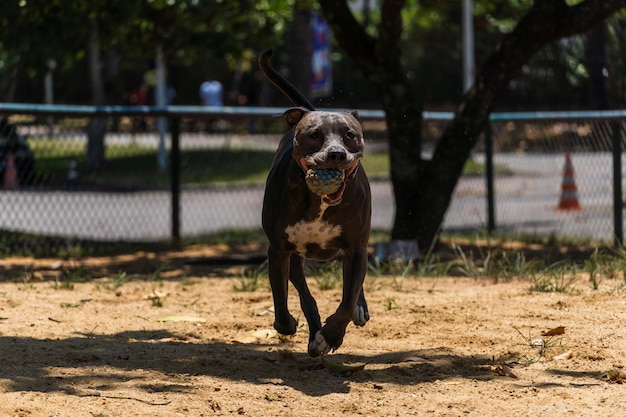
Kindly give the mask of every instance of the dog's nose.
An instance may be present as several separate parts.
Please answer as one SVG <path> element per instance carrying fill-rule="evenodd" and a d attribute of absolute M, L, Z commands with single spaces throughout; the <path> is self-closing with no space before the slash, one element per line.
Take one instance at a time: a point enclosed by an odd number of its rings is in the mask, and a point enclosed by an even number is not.
<path fill-rule="evenodd" d="M 327 150 L 328 159 L 332 161 L 339 162 L 345 161 L 347 157 L 347 153 L 345 149 L 341 147 L 337 146 L 332 146 Z"/>

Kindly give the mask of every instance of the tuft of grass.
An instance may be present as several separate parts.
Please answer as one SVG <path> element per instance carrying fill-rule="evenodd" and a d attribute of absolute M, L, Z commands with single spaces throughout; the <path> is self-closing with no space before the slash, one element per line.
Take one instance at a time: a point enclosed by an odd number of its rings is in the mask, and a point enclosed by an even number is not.
<path fill-rule="evenodd" d="M 422 260 L 417 265 L 415 272 L 417 276 L 432 276 L 437 277 L 450 275 L 449 274 L 454 265 L 454 260 L 442 261 L 438 255 L 434 253 L 435 244 L 438 243 L 434 239 L 427 252 Z"/>
<path fill-rule="evenodd" d="M 307 268 L 309 275 L 313 276 L 317 286 L 322 291 L 331 290 L 337 288 L 342 282 L 343 277 L 342 272 L 342 264 L 336 259 L 323 264 L 315 264 L 316 266 L 312 268 L 307 266 Z"/>
<path fill-rule="evenodd" d="M 168 266 L 166 263 L 162 263 L 157 266 L 148 276 L 148 280 L 161 286 L 163 281 L 162 273 L 166 270 L 167 270 Z"/>
<path fill-rule="evenodd" d="M 390 273 L 393 278 L 393 289 L 399 292 L 403 291 L 403 286 L 406 279 L 414 274 L 415 270 L 414 262 L 412 260 L 408 261 L 404 261 L 399 259 L 396 259 L 389 262 Z"/>
<path fill-rule="evenodd" d="M 70 303 L 61 303 L 61 307 L 64 308 L 78 308 L 82 306 L 82 304 Z"/>
<path fill-rule="evenodd" d="M 156 291 L 153 291 L 153 295 L 150 298 L 150 302 L 152 306 L 153 307 L 162 308 L 165 303 L 165 297 L 160 296 Z"/>
<path fill-rule="evenodd" d="M 110 283 L 108 283 L 108 282 L 104 284 L 104 288 L 110 291 L 115 291 L 125 284 L 126 282 L 127 284 L 127 276 L 126 272 L 124 272 L 120 271 L 116 276 L 112 278 Z"/>
<path fill-rule="evenodd" d="M 600 253 L 598 249 L 596 248 L 589 258 L 584 261 L 583 265 L 583 269 L 589 276 L 589 280 L 592 285 L 593 290 L 598 290 L 601 283 L 602 282 L 608 261 L 604 255 Z"/>
<path fill-rule="evenodd" d="M 499 260 L 498 265 L 499 276 L 503 278 L 506 281 L 515 278 L 529 279 L 539 268 L 539 262 L 535 260 L 528 261 L 524 253 L 522 252 L 516 252 L 512 254 L 508 252 L 504 252 Z"/>
<path fill-rule="evenodd" d="M 54 289 L 73 290 L 75 283 L 88 281 L 92 277 L 81 267 L 71 269 L 63 269 L 61 273 L 60 277 L 55 278 L 55 282 L 53 286 Z"/>
<path fill-rule="evenodd" d="M 577 282 L 578 278 L 577 273 L 577 266 L 562 261 L 551 264 L 543 271 L 537 274 L 533 274 L 531 277 L 531 291 L 538 292 L 550 292 L 565 293 L 573 291 L 573 284 Z"/>
<path fill-rule="evenodd" d="M 383 307 L 388 311 L 394 310 L 399 308 L 399 307 L 395 299 L 391 298 L 387 298 L 383 303 Z"/>
<path fill-rule="evenodd" d="M 460 273 L 465 276 L 473 278 L 478 278 L 483 277 L 483 270 L 475 260 L 474 258 L 473 251 L 470 250 L 469 255 L 470 256 L 466 255 L 465 251 L 459 246 L 453 243 L 453 247 L 456 252 L 459 263 L 457 268 Z M 488 259 L 486 262 L 488 263 Z"/>
<path fill-rule="evenodd" d="M 524 341 L 523 345 L 534 351 L 536 350 L 536 354 L 531 357 L 524 357 L 523 362 L 527 365 L 544 360 L 545 360 L 548 352 L 556 348 L 562 348 L 566 347 L 563 343 L 563 336 L 542 336 L 533 338 L 530 334 L 530 328 L 527 336 L 518 328 L 514 326 L 513 328 L 517 331 Z"/>
<path fill-rule="evenodd" d="M 238 279 L 238 284 L 233 285 L 233 290 L 237 292 L 254 292 L 258 290 L 260 286 L 261 282 L 265 282 L 268 276 L 267 265 L 267 260 L 259 266 L 255 268 L 251 268 L 243 269 Z"/>

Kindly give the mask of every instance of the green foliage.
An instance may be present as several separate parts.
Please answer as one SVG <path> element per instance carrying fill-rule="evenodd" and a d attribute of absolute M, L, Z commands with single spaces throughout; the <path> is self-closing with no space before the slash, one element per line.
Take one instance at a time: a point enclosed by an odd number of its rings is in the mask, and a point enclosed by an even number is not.
<path fill-rule="evenodd" d="M 115 86 L 125 81 L 119 76 L 129 70 L 140 76 L 129 78 L 132 83 L 139 82 L 147 62 L 153 62 L 157 47 L 162 48 L 166 61 L 172 65 L 184 68 L 195 67 L 200 77 L 205 77 L 204 68 L 218 69 L 227 65 L 236 66 L 243 60 L 250 60 L 250 51 L 277 45 L 284 28 L 289 24 L 295 0 L 267 0 L 261 1 L 239 0 L 218 1 L 176 0 L 131 1 L 123 0 L 82 0 L 42 1 L 22 0 L 3 3 L 0 26 L 3 36 L 0 40 L 0 79 L 12 79 L 13 71 L 19 71 L 28 80 L 43 80 L 49 58 L 57 61 L 55 79 L 62 92 L 73 91 L 87 98 L 91 88 L 82 80 L 88 79 L 85 68 L 90 35 L 94 29 L 98 36 L 107 79 Z M 0 84 L 0 93 L 10 89 L 10 82 L 5 85 Z"/>

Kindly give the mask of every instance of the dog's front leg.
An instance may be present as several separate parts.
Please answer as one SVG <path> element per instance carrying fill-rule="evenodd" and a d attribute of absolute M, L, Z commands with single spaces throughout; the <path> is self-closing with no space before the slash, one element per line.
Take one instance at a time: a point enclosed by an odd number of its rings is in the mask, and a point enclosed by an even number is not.
<path fill-rule="evenodd" d="M 304 273 L 304 259 L 295 253 L 291 255 L 290 275 L 290 279 L 299 294 L 301 308 L 306 318 L 309 329 L 309 342 L 308 349 L 310 356 L 318 356 L 323 351 L 327 351 L 330 347 L 324 346 L 319 347 L 315 341 L 316 336 L 322 328 L 321 320 L 316 302 L 308 287 Z"/>
<path fill-rule="evenodd" d="M 275 315 L 274 327 L 280 334 L 287 335 L 291 335 L 295 333 L 297 329 L 297 320 L 289 313 L 287 300 L 289 269 L 289 262 L 290 252 L 276 249 L 270 246 L 268 253 L 268 268 L 269 278 L 273 296 Z"/>
<path fill-rule="evenodd" d="M 370 317 L 368 308 L 367 303 L 365 299 L 363 288 L 361 288 L 361 292 L 359 296 L 352 321 L 355 325 L 360 327 L 364 326 L 369 321 Z"/>
<path fill-rule="evenodd" d="M 348 323 L 352 320 L 357 320 L 357 316 L 360 316 L 359 325 L 364 325 L 369 318 L 369 314 L 364 296 L 362 293 L 364 280 L 367 268 L 367 251 L 364 249 L 353 252 L 345 252 L 343 270 L 343 290 L 342 299 L 338 308 L 335 313 L 329 316 L 321 331 L 315 336 L 315 342 L 319 348 L 314 350 L 322 354 L 327 353 L 330 349 L 335 350 L 341 346 Z M 309 346 L 309 354 L 311 355 L 311 346 Z"/>

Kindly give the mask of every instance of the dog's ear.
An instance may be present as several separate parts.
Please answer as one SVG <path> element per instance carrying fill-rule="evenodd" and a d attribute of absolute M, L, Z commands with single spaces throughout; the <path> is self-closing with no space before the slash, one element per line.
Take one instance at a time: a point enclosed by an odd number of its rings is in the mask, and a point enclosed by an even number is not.
<path fill-rule="evenodd" d="M 297 125 L 304 115 L 310 111 L 303 107 L 294 107 L 287 110 L 283 113 L 287 122 L 290 127 Z"/>
<path fill-rule="evenodd" d="M 351 114 L 360 124 L 361 122 L 361 121 L 360 117 L 358 113 L 358 111 L 354 110 L 352 111 L 350 111 L 349 114 Z"/>

